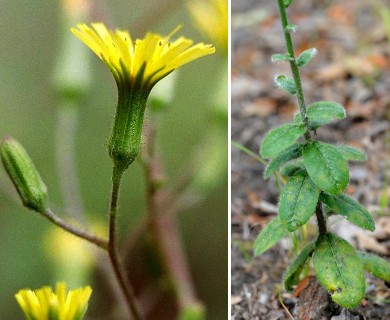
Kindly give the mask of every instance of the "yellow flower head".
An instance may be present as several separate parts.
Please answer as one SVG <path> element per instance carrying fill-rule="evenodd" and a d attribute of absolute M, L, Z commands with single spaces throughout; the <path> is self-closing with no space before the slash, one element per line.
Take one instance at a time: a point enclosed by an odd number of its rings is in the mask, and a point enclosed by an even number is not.
<path fill-rule="evenodd" d="M 227 53 L 228 43 L 228 0 L 188 0 L 188 6 L 191 13 L 200 30 L 208 35 L 216 44 L 217 48 L 220 48 L 223 52 Z"/>
<path fill-rule="evenodd" d="M 178 29 L 173 30 L 169 35 L 164 37 L 158 34 L 152 33 L 147 33 L 143 39 L 139 39 L 133 40 L 128 31 L 121 30 L 109 31 L 103 23 L 92 23 L 90 27 L 84 24 L 77 25 L 78 29 L 71 27 L 71 31 L 95 53 L 100 58 L 107 64 L 114 76 L 118 85 L 126 85 L 137 86 L 144 88 L 151 89 L 155 83 L 166 76 L 174 70 L 179 68 L 185 64 L 201 57 L 215 52 L 215 48 L 211 45 L 207 45 L 200 43 L 193 45 L 193 41 L 184 37 L 180 37 L 173 41 L 169 40 Z"/>
<path fill-rule="evenodd" d="M 55 293 L 53 292 L 51 287 L 45 287 L 33 291 L 29 289 L 20 290 L 15 296 L 17 301 L 25 314 L 27 320 L 81 320 L 85 313 L 88 305 L 88 301 L 93 290 L 89 286 L 73 290 L 67 292 L 66 283 L 57 283 Z"/>

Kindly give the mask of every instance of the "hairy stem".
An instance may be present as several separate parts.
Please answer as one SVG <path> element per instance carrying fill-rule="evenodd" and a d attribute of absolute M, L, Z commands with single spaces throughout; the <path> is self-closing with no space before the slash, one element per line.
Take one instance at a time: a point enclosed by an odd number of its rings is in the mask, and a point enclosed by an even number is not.
<path fill-rule="evenodd" d="M 114 272 L 124 296 L 126 299 L 130 314 L 132 315 L 133 319 L 138 320 L 142 319 L 141 315 L 136 305 L 134 296 L 133 291 L 129 284 L 127 280 L 127 275 L 120 259 L 116 234 L 117 230 L 116 229 L 117 207 L 118 200 L 120 187 L 123 171 L 114 167 L 113 171 L 112 182 L 112 189 L 109 213 L 109 233 L 108 252 L 111 264 L 113 268 Z"/>
<path fill-rule="evenodd" d="M 306 107 L 302 85 L 298 66 L 296 60 L 294 51 L 294 47 L 292 41 L 290 32 L 287 27 L 289 24 L 287 17 L 286 10 L 283 0 L 278 0 L 279 8 L 281 19 L 287 50 L 289 55 L 292 59 L 290 62 L 290 65 L 294 81 L 296 86 L 297 92 L 297 98 L 300 111 L 303 122 L 306 128 L 306 131 L 304 136 L 306 141 L 311 141 L 310 128 L 306 112 Z"/>
<path fill-rule="evenodd" d="M 49 209 L 42 213 L 44 217 L 45 217 L 53 223 L 64 230 L 76 236 L 96 245 L 97 246 L 105 250 L 109 249 L 108 248 L 108 241 L 97 236 L 89 233 L 86 231 L 69 224 L 63 220 L 58 216 L 50 209 Z"/>
<path fill-rule="evenodd" d="M 319 231 L 319 232 L 321 235 L 325 235 L 327 232 L 326 220 L 322 210 L 322 206 L 321 202 L 318 202 L 317 205 L 316 210 L 316 214 Z"/>

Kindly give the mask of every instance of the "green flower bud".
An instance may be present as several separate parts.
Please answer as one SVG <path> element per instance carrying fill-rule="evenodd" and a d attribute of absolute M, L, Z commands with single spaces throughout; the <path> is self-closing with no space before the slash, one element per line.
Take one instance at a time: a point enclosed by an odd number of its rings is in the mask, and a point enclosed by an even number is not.
<path fill-rule="evenodd" d="M 3 164 L 8 174 L 16 188 L 21 198 L 24 205 L 29 208 L 38 212 L 44 212 L 48 207 L 48 201 L 47 188 L 40 176 L 31 159 L 21 144 L 11 137 L 5 137 L 0 145 L 0 153 Z"/>
<path fill-rule="evenodd" d="M 179 316 L 179 320 L 204 320 L 206 317 L 205 313 L 205 309 L 203 305 L 198 303 L 197 303 L 186 306 L 180 312 Z"/>

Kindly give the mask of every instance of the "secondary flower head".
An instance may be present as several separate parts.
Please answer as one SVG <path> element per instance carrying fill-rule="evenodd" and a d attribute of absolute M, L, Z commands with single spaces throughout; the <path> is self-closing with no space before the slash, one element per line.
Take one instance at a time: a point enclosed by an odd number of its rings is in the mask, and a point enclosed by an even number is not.
<path fill-rule="evenodd" d="M 88 301 L 93 290 L 89 286 L 73 290 L 67 291 L 65 283 L 57 283 L 55 292 L 53 292 L 51 287 L 45 287 L 33 291 L 29 289 L 20 290 L 15 296 L 17 301 L 25 314 L 27 320 L 82 320 L 88 305 Z"/>
<path fill-rule="evenodd" d="M 124 84 L 137 85 L 141 87 L 151 89 L 155 83 L 166 76 L 174 70 L 179 68 L 185 64 L 201 57 L 215 52 L 215 48 L 211 45 L 200 43 L 194 45 L 193 41 L 184 37 L 180 37 L 172 41 L 170 40 L 173 35 L 179 28 L 174 29 L 169 35 L 163 36 L 153 33 L 147 33 L 143 39 L 132 40 L 129 32 L 124 30 L 108 30 L 103 23 L 92 23 L 91 27 L 85 24 L 78 24 L 77 28 L 71 28 L 71 31 L 95 53 L 99 58 L 103 60 L 110 69 L 114 76 L 118 84 Z"/>
<path fill-rule="evenodd" d="M 190 11 L 194 19 L 200 30 L 207 34 L 221 51 L 227 54 L 228 42 L 228 0 L 188 0 L 188 6 Z"/>

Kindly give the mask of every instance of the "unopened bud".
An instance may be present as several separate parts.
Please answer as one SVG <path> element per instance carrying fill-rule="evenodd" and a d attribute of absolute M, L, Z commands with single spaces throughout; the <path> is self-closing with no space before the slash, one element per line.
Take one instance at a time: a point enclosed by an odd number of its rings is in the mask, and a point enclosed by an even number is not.
<path fill-rule="evenodd" d="M 5 137 L 0 145 L 0 153 L 3 164 L 8 174 L 16 188 L 21 198 L 24 205 L 29 208 L 38 212 L 44 212 L 48 206 L 48 201 L 47 188 L 40 176 L 31 159 L 21 144 L 11 137 Z"/>
<path fill-rule="evenodd" d="M 205 314 L 205 310 L 202 304 L 196 303 L 184 307 L 181 311 L 179 315 L 179 320 L 203 320 L 206 318 Z"/>

